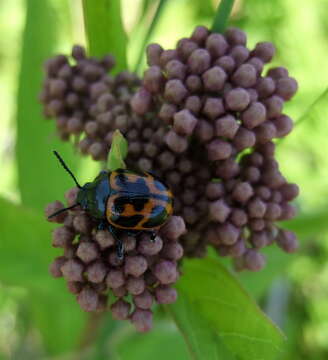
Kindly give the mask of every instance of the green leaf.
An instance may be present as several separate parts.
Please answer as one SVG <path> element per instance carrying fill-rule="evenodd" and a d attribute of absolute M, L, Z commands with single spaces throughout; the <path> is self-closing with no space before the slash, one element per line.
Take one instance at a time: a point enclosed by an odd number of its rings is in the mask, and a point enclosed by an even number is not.
<path fill-rule="evenodd" d="M 57 31 L 56 24 L 61 16 L 52 5 L 53 1 L 26 0 L 26 22 L 22 41 L 20 73 L 18 79 L 18 94 L 17 98 L 16 129 L 17 138 L 16 143 L 16 154 L 18 173 L 18 182 L 22 203 L 28 207 L 40 210 L 44 208 L 44 204 L 58 198 L 65 190 L 73 185 L 71 180 L 64 172 L 52 154 L 52 150 L 57 149 L 69 164 L 73 172 L 76 170 L 78 162 L 73 154 L 72 144 L 63 144 L 55 134 L 55 126 L 54 121 L 45 120 L 42 115 L 42 108 L 38 101 L 38 95 L 41 89 L 43 64 L 46 59 L 51 56 L 57 41 Z"/>
<path fill-rule="evenodd" d="M 319 121 L 317 120 L 320 119 L 325 119 L 327 114 L 327 111 L 325 111 L 327 102 L 328 102 L 328 87 L 326 90 L 322 92 L 320 96 L 313 102 L 300 118 L 296 121 L 295 126 L 299 126 L 302 122 L 307 121 L 311 122 L 313 124 Z"/>
<path fill-rule="evenodd" d="M 152 20 L 145 36 L 142 43 L 138 57 L 135 70 L 138 73 L 140 71 L 140 67 L 142 63 L 143 56 L 145 56 L 145 48 L 149 41 L 153 33 L 160 18 L 163 13 L 164 8 L 165 4 L 166 6 L 167 0 L 159 0 L 156 10 L 153 16 Z"/>
<path fill-rule="evenodd" d="M 186 260 L 183 266 L 183 275 L 177 286 L 179 295 L 177 303 L 170 306 L 170 310 L 185 338 L 191 352 L 192 359 L 229 359 L 252 360 L 256 359 L 271 360 L 279 358 L 284 346 L 284 336 L 280 331 L 260 309 L 243 289 L 233 275 L 228 272 L 216 259 Z M 204 352 L 209 357 L 204 357 Z"/>
<path fill-rule="evenodd" d="M 32 313 L 47 350 L 52 354 L 59 354 L 73 349 L 78 342 L 85 322 L 85 315 L 79 308 L 73 295 L 69 294 L 63 279 L 53 279 L 48 272 L 49 265 L 55 256 L 55 251 L 51 247 L 50 225 L 44 219 L 42 215 L 0 198 L 0 226 L 1 230 L 0 253 L 0 281 L 5 284 L 19 286 L 28 289 L 29 309 Z"/>
<path fill-rule="evenodd" d="M 124 137 L 119 130 L 115 130 L 113 137 L 110 151 L 108 155 L 108 169 L 112 171 L 113 171 L 120 168 L 124 169 L 126 166 L 124 162 L 124 158 L 126 157 L 128 150 L 128 145 L 127 141 Z"/>
<path fill-rule="evenodd" d="M 234 4 L 234 0 L 221 0 L 217 9 L 217 11 L 213 22 L 212 29 L 213 32 L 222 33 L 224 32 L 227 23 Z"/>
<path fill-rule="evenodd" d="M 115 73 L 127 69 L 126 50 L 127 38 L 123 26 L 121 14 L 121 5 L 120 0 L 82 0 L 84 20 L 89 53 L 92 56 L 103 56 L 109 53 L 114 54 L 116 61 Z"/>

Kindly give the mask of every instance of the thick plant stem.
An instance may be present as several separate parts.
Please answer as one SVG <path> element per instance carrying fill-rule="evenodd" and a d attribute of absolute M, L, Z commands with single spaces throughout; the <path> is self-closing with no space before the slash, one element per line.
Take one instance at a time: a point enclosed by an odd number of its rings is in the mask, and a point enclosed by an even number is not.
<path fill-rule="evenodd" d="M 226 27 L 226 25 L 233 7 L 234 1 L 235 0 L 221 0 L 217 9 L 214 19 L 212 27 L 212 31 L 215 32 L 219 33 L 223 33 Z"/>

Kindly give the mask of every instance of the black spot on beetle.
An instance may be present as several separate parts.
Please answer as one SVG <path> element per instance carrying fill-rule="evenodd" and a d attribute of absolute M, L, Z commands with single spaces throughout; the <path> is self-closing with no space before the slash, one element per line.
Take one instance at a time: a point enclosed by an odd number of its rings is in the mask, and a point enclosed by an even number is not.
<path fill-rule="evenodd" d="M 153 208 L 149 218 L 143 225 L 144 228 L 154 228 L 164 223 L 168 216 L 168 214 L 164 206 L 158 205 Z"/>
<path fill-rule="evenodd" d="M 143 218 L 143 215 L 134 215 L 132 216 L 120 216 L 114 217 L 112 218 L 112 222 L 118 226 L 121 226 L 127 228 L 135 228 Z"/>
<path fill-rule="evenodd" d="M 136 197 L 131 199 L 131 202 L 136 212 L 141 212 L 144 208 L 147 203 L 148 203 L 148 199 L 143 197 Z"/>

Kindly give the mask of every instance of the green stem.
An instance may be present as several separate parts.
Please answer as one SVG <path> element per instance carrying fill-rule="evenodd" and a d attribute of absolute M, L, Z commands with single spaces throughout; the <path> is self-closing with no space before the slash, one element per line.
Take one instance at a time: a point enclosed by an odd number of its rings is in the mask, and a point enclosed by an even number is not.
<path fill-rule="evenodd" d="M 114 55 L 116 60 L 115 72 L 127 69 L 126 51 L 127 40 L 122 21 L 121 14 L 121 5 L 120 0 L 82 0 L 84 21 L 89 54 L 92 56 L 100 57 L 110 53 Z"/>
<path fill-rule="evenodd" d="M 233 7 L 234 1 L 235 0 L 221 0 L 217 9 L 214 19 L 212 27 L 212 31 L 215 32 L 219 33 L 223 33 L 226 27 L 227 22 Z"/>
<path fill-rule="evenodd" d="M 141 45 L 140 50 L 136 64 L 135 69 L 135 73 L 139 73 L 142 62 L 142 61 L 144 54 L 144 50 L 152 35 L 157 24 L 161 14 L 164 8 L 164 6 L 167 2 L 167 0 L 159 0 L 159 2 L 156 10 L 150 25 Z"/>

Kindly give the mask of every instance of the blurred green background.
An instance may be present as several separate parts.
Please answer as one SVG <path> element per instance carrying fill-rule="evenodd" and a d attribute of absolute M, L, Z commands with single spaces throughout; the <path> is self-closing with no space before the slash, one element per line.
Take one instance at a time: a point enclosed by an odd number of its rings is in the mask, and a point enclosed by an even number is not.
<path fill-rule="evenodd" d="M 64 191 L 72 184 L 59 168 L 51 153 L 52 148 L 58 149 L 72 166 L 82 183 L 97 173 L 97 165 L 88 159 L 81 159 L 69 144 L 61 144 L 56 136 L 53 122 L 43 119 L 37 98 L 43 76 L 42 64 L 47 57 L 59 52 L 68 53 L 73 43 L 85 44 L 81 3 L 77 0 L 0 0 L 0 165 L 0 359 L 149 359 L 156 356 L 158 360 L 171 356 L 175 359 L 188 359 L 186 347 L 172 322 L 167 319 L 161 311 L 157 312 L 154 331 L 146 335 L 136 335 L 132 326 L 97 317 L 91 319 L 79 309 L 72 296 L 67 293 L 63 280 L 52 280 L 48 274 L 47 266 L 56 253 L 50 246 L 50 225 L 42 221 L 44 204 L 57 199 L 62 200 Z M 283 330 L 288 338 L 287 350 L 281 359 L 308 359 L 319 360 L 328 358 L 328 146 L 327 138 L 328 76 L 327 56 L 328 48 L 328 1 L 322 0 L 301 3 L 297 0 L 241 0 L 235 2 L 230 23 L 247 31 L 249 48 L 259 41 L 272 41 L 278 50 L 273 64 L 286 66 L 299 83 L 299 91 L 293 100 L 285 106 L 285 110 L 296 122 L 296 127 L 290 136 L 279 142 L 278 155 L 283 174 L 291 181 L 301 185 L 301 195 L 296 202 L 300 212 L 299 220 L 291 223 L 290 227 L 296 230 L 301 240 L 301 248 L 297 254 L 287 256 L 274 249 L 269 251 L 267 268 L 260 273 L 241 274 L 240 279 L 266 312 Z M 211 25 L 218 0 L 168 0 L 162 10 L 150 41 L 159 42 L 164 48 L 173 47 L 178 39 L 190 34 L 195 25 Z M 134 69 L 138 61 L 140 49 L 158 4 L 156 0 L 122 0 L 122 14 L 128 38 L 128 61 L 130 69 Z M 146 67 L 143 57 L 140 69 Z"/>

